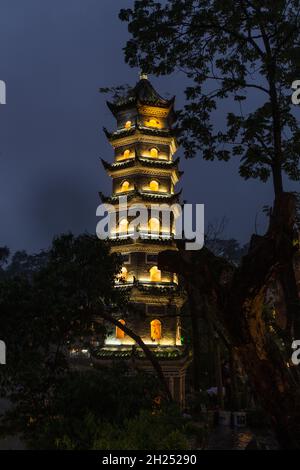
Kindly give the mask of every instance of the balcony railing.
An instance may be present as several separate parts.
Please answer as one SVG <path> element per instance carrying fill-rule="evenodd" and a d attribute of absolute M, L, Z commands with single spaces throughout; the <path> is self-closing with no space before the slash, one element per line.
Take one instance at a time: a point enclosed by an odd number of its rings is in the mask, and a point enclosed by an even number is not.
<path fill-rule="evenodd" d="M 137 228 L 136 232 L 138 233 L 138 238 L 145 239 L 166 239 L 166 240 L 170 239 L 170 240 L 174 238 L 174 234 L 167 231 L 152 232 L 145 230 L 138 230 Z M 112 234 L 108 237 L 112 240 L 119 239 L 128 239 L 133 238 L 133 236 L 134 232 L 119 232 L 117 233 Z"/>

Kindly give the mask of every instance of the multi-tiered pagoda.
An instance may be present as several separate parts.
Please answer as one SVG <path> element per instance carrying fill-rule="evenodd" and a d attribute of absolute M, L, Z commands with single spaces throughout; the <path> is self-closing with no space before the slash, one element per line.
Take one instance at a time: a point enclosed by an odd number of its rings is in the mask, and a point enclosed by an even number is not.
<path fill-rule="evenodd" d="M 131 307 L 128 311 L 120 312 L 118 319 L 138 334 L 158 357 L 174 398 L 182 404 L 184 403 L 186 370 L 188 361 L 182 338 L 180 312 L 184 299 L 184 294 L 179 288 L 176 274 L 159 270 L 157 265 L 158 253 L 163 250 L 177 250 L 174 238 L 174 213 L 171 211 L 170 224 L 164 225 L 163 211 L 153 217 L 150 213 L 145 225 L 138 227 L 138 237 L 132 238 L 130 231 L 130 217 L 124 216 L 120 212 L 116 229 L 111 235 L 112 251 L 120 253 L 123 259 L 123 266 L 116 288 L 130 290 Z M 166 100 L 159 96 L 145 75 L 141 75 L 139 82 L 123 98 L 106 103 L 117 121 L 117 129 L 112 132 L 104 131 L 114 150 L 114 160 L 112 164 L 102 160 L 103 166 L 112 180 L 112 194 L 110 198 L 101 195 L 102 201 L 119 207 L 120 196 L 127 196 L 128 205 L 143 204 L 148 208 L 152 205 L 164 204 L 164 210 L 179 202 L 179 193 L 175 193 L 175 187 L 182 173 L 178 169 L 178 159 L 173 158 L 178 146 L 172 128 L 175 119 L 174 106 L 174 99 Z M 143 352 L 134 346 L 135 342 L 117 327 L 107 338 L 104 347 L 99 353 L 99 358 L 106 363 L 118 358 L 130 362 L 133 358 L 136 366 L 149 371 L 151 366 L 144 356 Z"/>

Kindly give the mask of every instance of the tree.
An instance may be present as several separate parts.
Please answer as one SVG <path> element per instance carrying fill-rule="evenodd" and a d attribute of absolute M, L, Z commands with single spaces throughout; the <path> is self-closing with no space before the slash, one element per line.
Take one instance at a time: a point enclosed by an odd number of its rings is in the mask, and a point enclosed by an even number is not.
<path fill-rule="evenodd" d="M 47 251 L 41 251 L 40 253 L 31 255 L 22 250 L 23 251 L 16 251 L 13 255 L 9 264 L 6 269 L 6 275 L 11 277 L 20 276 L 24 276 L 30 278 L 32 277 L 34 273 L 39 271 L 46 266 L 48 259 L 49 255 Z"/>
<path fill-rule="evenodd" d="M 217 331 L 225 332 L 225 339 L 238 356 L 247 375 L 256 397 L 260 401 L 272 422 L 279 441 L 283 448 L 300 448 L 299 418 L 300 414 L 300 397 L 299 393 L 300 379 L 299 371 L 290 362 L 292 338 L 289 331 L 281 328 L 268 310 L 265 300 L 268 287 L 271 280 L 276 279 L 286 271 L 287 259 L 300 258 L 299 245 L 295 243 L 294 232 L 296 213 L 295 197 L 285 192 L 284 199 L 276 202 L 266 235 L 252 237 L 248 254 L 244 257 L 239 267 L 234 267 L 227 260 L 216 256 L 205 247 L 197 253 L 182 250 L 178 252 L 164 251 L 159 254 L 158 265 L 160 269 L 175 270 L 184 280 L 193 316 L 203 318 L 212 323 Z"/>
<path fill-rule="evenodd" d="M 0 247 L 0 277 L 3 277 L 4 275 L 4 273 L 3 266 L 7 263 L 8 259 L 10 253 L 8 247 L 4 246 L 5 247 Z"/>
<path fill-rule="evenodd" d="M 178 130 L 187 158 L 199 152 L 206 160 L 227 160 L 232 157 L 240 157 L 240 175 L 246 179 L 251 177 L 266 181 L 272 175 L 275 199 L 270 215 L 270 228 L 263 237 L 253 236 L 247 253 L 238 269 L 204 249 L 190 261 L 188 253 L 161 253 L 159 263 L 161 269 L 175 269 L 184 277 L 193 316 L 200 315 L 213 323 L 216 330 L 225 331 L 230 344 L 236 349 L 258 397 L 271 417 L 283 447 L 299 446 L 297 396 L 298 373 L 287 366 L 292 338 L 300 336 L 300 305 L 295 272 L 295 262 L 299 249 L 295 194 L 284 193 L 282 180 L 284 171 L 290 179 L 299 180 L 300 140 L 299 125 L 293 111 L 291 100 L 291 84 L 297 77 L 296 49 L 300 43 L 300 0 L 259 1 L 255 0 L 205 0 L 200 2 L 192 0 L 177 0 L 164 2 L 137 0 L 133 9 L 121 10 L 120 19 L 129 22 L 128 29 L 132 36 L 125 48 L 126 61 L 132 66 L 138 65 L 143 71 L 161 75 L 181 69 L 192 83 L 186 90 L 187 103 L 179 116 Z M 286 328 L 283 332 L 268 316 L 264 303 L 266 290 L 274 279 L 282 284 L 287 314 Z M 213 120 L 215 112 L 223 99 L 229 100 L 230 110 L 226 115 L 226 129 L 214 129 Z M 254 92 L 260 101 L 259 106 L 255 107 Z M 238 113 L 234 110 L 235 102 Z"/>
<path fill-rule="evenodd" d="M 46 449 L 69 448 L 82 450 L 91 448 L 98 435 L 104 431 L 108 426 L 122 427 L 126 420 L 134 418 L 143 410 L 153 411 L 154 398 L 159 394 L 159 384 L 154 376 L 140 372 L 134 375 L 123 365 L 117 364 L 110 368 L 98 368 L 83 370 L 72 370 L 65 373 L 57 382 L 49 398 L 47 412 L 42 419 L 32 419 L 25 429 L 25 439 L 31 449 Z"/>
<path fill-rule="evenodd" d="M 86 234 L 75 237 L 71 234 L 66 234 L 54 239 L 52 247 L 48 255 L 48 262 L 43 268 L 29 276 L 5 277 L 0 283 L 0 313 L 1 335 L 7 346 L 9 353 L 9 361 L 1 375 L 0 384 L 2 392 L 8 394 L 17 405 L 18 413 L 13 412 L 20 428 L 24 429 L 30 417 L 35 419 L 48 415 L 48 403 L 57 384 L 69 367 L 68 352 L 75 345 L 81 348 L 90 348 L 91 339 L 95 338 L 102 344 L 105 336 L 105 328 L 102 319 L 122 329 L 136 341 L 143 350 L 156 371 L 161 384 L 162 392 L 171 401 L 170 393 L 160 366 L 154 355 L 138 336 L 115 318 L 114 314 L 127 305 L 128 298 L 122 289 L 115 289 L 115 278 L 121 268 L 121 259 L 119 255 L 111 254 L 109 245 L 95 236 Z"/>
<path fill-rule="evenodd" d="M 283 190 L 282 175 L 284 171 L 292 180 L 299 180 L 300 142 L 300 132 L 298 122 L 292 111 L 291 94 L 291 84 L 297 78 L 297 62 L 295 58 L 295 49 L 300 43 L 300 0 L 267 0 L 263 2 L 256 0 L 169 0 L 163 3 L 152 0 L 135 1 L 134 9 L 122 9 L 120 13 L 121 20 L 129 22 L 128 29 L 132 36 L 125 48 L 126 61 L 132 66 L 138 66 L 144 71 L 158 75 L 169 74 L 175 70 L 183 70 L 192 84 L 186 88 L 187 103 L 179 116 L 179 127 L 186 156 L 194 156 L 197 151 L 207 160 L 228 160 L 233 156 L 240 157 L 240 175 L 245 178 L 258 178 L 264 182 L 272 175 L 275 196 L 280 195 Z M 225 130 L 215 130 L 213 124 L 214 114 L 223 99 L 230 99 L 230 109 L 227 113 L 227 124 Z M 260 105 L 252 111 L 254 93 L 260 97 Z M 237 112 L 233 112 L 235 101 Z"/>

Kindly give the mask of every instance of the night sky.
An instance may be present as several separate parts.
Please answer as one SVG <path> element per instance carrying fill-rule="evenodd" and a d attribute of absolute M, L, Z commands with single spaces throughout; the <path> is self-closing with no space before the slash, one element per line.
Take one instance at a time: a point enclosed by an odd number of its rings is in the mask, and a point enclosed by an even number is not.
<path fill-rule="evenodd" d="M 125 63 L 122 50 L 128 37 L 127 25 L 118 21 L 119 8 L 133 5 L 133 0 L 0 0 L 0 79 L 5 81 L 7 86 L 7 104 L 0 107 L 0 245 L 8 245 L 12 250 L 23 249 L 36 252 L 49 246 L 54 235 L 70 230 L 76 233 L 87 231 L 94 233 L 97 221 L 95 214 L 99 203 L 98 190 L 109 193 L 111 189 L 110 182 L 100 163 L 100 157 L 111 160 L 113 152 L 102 131 L 102 125 L 112 130 L 115 122 L 105 104 L 106 97 L 98 93 L 99 88 L 127 83 L 134 85 L 138 78 L 139 71 L 128 67 Z M 255 218 L 258 232 L 264 229 L 263 206 L 272 202 L 271 184 L 242 180 L 238 174 L 238 162 L 222 163 L 204 162 L 200 157 L 192 160 L 181 159 L 181 167 L 185 172 L 182 182 L 184 200 L 205 204 L 206 221 L 215 222 L 224 216 L 229 220 L 223 237 L 235 237 L 244 244 L 255 229 Z M 169 97 L 175 93 L 177 109 L 184 103 L 185 77 L 179 73 L 168 77 L 158 78 L 148 77 L 162 96 Z M 222 106 L 215 117 L 217 125 L 222 110 Z"/>

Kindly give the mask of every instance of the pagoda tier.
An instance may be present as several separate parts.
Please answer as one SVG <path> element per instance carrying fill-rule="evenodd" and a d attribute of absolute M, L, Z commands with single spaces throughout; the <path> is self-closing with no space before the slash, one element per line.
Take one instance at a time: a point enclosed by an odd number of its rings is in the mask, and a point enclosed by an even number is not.
<path fill-rule="evenodd" d="M 177 193 L 173 194 L 154 192 L 141 191 L 135 188 L 134 189 L 110 196 L 106 196 L 101 192 L 99 192 L 100 199 L 104 203 L 115 204 L 119 203 L 120 196 L 127 196 L 127 200 L 132 202 L 141 202 L 166 203 L 171 204 L 179 202 L 179 198 L 181 194 L 182 190 Z"/>
<path fill-rule="evenodd" d="M 173 109 L 175 98 L 174 96 L 169 100 L 163 98 L 159 95 L 150 82 L 147 78 L 141 78 L 134 88 L 128 91 L 126 95 L 117 99 L 114 103 L 107 102 L 108 107 L 116 118 L 123 110 L 127 111 L 126 110 L 131 107 L 136 107 L 140 110 L 143 105 L 156 107 L 155 108 L 153 113 L 157 114 L 158 108 L 167 110 L 167 114 L 171 116 L 175 120 L 175 114 Z"/>
<path fill-rule="evenodd" d="M 137 155 L 132 158 L 126 159 L 119 161 L 117 161 L 111 164 L 101 158 L 102 163 L 104 168 L 108 171 L 110 176 L 112 176 L 112 172 L 116 172 L 116 171 L 134 167 L 142 167 L 144 171 L 146 167 L 151 167 L 168 170 L 176 171 L 179 177 L 183 175 L 183 171 L 178 171 L 178 165 L 180 160 L 178 156 L 174 161 L 157 160 Z"/>
<path fill-rule="evenodd" d="M 131 125 L 130 129 L 122 128 L 114 132 L 110 132 L 104 127 L 103 129 L 105 134 L 109 141 L 109 142 L 113 142 L 113 141 L 124 137 L 131 136 L 137 136 L 142 133 L 142 134 L 146 134 L 151 136 L 166 137 L 175 137 L 176 133 L 170 129 L 154 128 L 151 129 L 136 122 L 136 123 Z"/>

